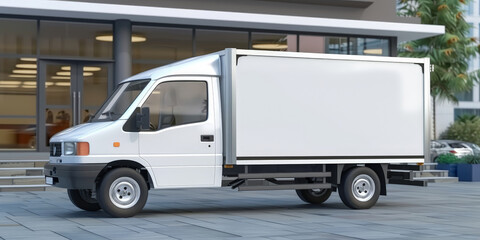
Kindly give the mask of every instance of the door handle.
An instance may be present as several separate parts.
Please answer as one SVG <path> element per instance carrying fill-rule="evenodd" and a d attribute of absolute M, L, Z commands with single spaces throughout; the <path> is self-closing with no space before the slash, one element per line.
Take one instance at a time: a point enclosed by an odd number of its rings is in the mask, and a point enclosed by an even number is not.
<path fill-rule="evenodd" d="M 214 135 L 201 135 L 201 142 L 213 142 L 214 140 Z"/>

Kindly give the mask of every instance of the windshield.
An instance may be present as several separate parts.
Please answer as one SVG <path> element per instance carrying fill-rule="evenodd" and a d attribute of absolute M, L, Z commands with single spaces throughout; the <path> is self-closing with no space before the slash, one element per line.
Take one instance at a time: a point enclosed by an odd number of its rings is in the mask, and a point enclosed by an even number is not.
<path fill-rule="evenodd" d="M 148 84 L 149 80 L 143 80 L 139 81 L 127 82 L 120 85 L 117 88 L 110 98 L 106 101 L 100 109 L 91 120 L 92 122 L 107 121 L 114 121 L 120 118 L 145 87 Z"/>

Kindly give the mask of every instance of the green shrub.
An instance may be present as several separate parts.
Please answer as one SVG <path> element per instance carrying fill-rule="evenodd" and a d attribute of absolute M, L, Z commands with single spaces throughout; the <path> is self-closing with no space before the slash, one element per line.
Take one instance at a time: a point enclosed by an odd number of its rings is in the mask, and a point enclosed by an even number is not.
<path fill-rule="evenodd" d="M 469 155 L 462 157 L 461 160 L 462 163 L 473 164 L 480 164 L 480 156 L 470 155 Z"/>
<path fill-rule="evenodd" d="M 444 139 L 458 140 L 463 141 L 470 142 L 474 143 L 478 145 L 480 144 L 480 118 L 476 117 L 466 116 L 461 117 L 449 126 L 446 131 L 442 134 L 441 138 Z"/>
<path fill-rule="evenodd" d="M 443 154 L 437 157 L 437 158 L 436 162 L 442 164 L 454 164 L 462 162 L 461 159 L 454 155 L 450 153 L 446 154 Z"/>

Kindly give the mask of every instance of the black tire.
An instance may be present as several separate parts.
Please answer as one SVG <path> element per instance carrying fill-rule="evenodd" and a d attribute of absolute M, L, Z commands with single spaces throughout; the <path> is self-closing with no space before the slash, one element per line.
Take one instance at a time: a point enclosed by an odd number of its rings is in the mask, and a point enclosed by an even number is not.
<path fill-rule="evenodd" d="M 133 216 L 142 210 L 148 198 L 148 188 L 144 178 L 139 173 L 133 169 L 127 168 L 118 168 L 112 170 L 105 175 L 101 181 L 97 189 L 97 199 L 102 209 L 107 213 L 113 217 L 129 217 Z"/>
<path fill-rule="evenodd" d="M 100 205 L 96 199 L 91 197 L 92 193 L 90 189 L 69 189 L 67 190 L 70 201 L 77 207 L 83 210 L 90 211 L 97 211 L 101 209 Z"/>
<path fill-rule="evenodd" d="M 329 189 L 308 189 L 306 190 L 296 190 L 296 192 L 300 199 L 304 201 L 305 202 L 313 204 L 321 204 L 327 200 L 330 196 L 333 190 Z"/>
<path fill-rule="evenodd" d="M 375 172 L 371 169 L 366 167 L 355 167 L 342 174 L 341 184 L 339 186 L 339 194 L 341 199 L 344 204 L 350 208 L 355 209 L 366 209 L 370 208 L 375 205 L 379 197 L 381 187 L 379 178 Z"/>

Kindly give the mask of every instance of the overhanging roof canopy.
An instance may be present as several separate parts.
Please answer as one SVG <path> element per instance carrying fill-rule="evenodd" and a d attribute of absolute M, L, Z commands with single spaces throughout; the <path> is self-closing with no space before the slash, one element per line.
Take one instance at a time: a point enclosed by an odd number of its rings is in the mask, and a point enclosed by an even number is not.
<path fill-rule="evenodd" d="M 72 18 L 102 20 L 128 19 L 134 22 L 140 22 L 221 27 L 276 30 L 281 31 L 294 31 L 331 34 L 391 37 L 397 37 L 399 42 L 430 37 L 444 33 L 444 26 L 372 21 L 323 18 L 262 14 L 219 11 L 153 7 L 112 4 L 46 0 L 1 0 L 0 5 L 0 14 L 7 14 Z"/>

